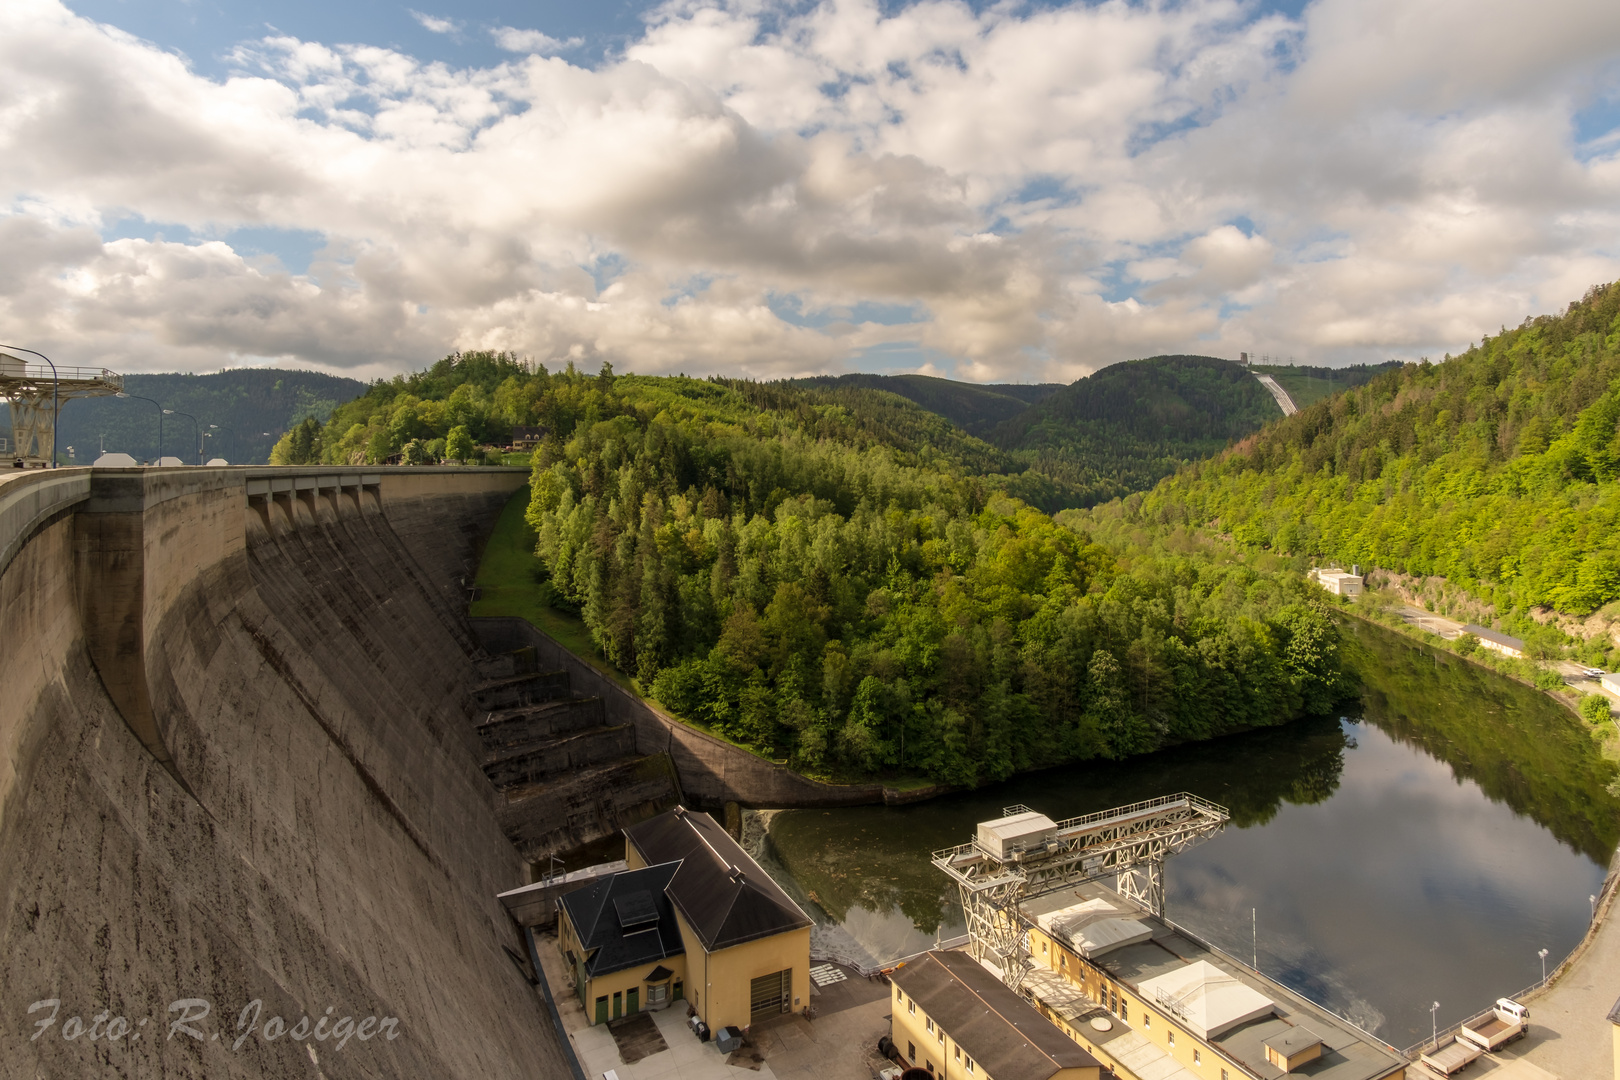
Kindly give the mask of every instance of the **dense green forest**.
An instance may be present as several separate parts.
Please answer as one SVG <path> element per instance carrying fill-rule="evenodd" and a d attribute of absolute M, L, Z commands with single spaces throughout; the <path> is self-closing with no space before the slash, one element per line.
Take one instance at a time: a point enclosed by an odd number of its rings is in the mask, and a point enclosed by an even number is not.
<path fill-rule="evenodd" d="M 991 429 L 985 439 L 1028 462 L 1032 469 L 1080 497 L 1067 505 L 1089 505 L 1147 489 L 1188 461 L 1210 456 L 1281 414 L 1271 394 L 1241 366 L 1209 356 L 1162 356 L 1109 366 L 1046 397 L 1032 407 Z"/>
<path fill-rule="evenodd" d="M 934 417 L 887 394 L 869 397 L 882 421 L 857 401 L 820 401 L 778 385 L 567 374 L 549 377 L 537 407 L 561 419 L 534 462 L 530 513 L 553 604 L 578 610 L 602 654 L 678 714 L 813 772 L 854 775 L 903 769 L 955 784 L 985 783 L 1020 770 L 1093 757 L 1119 757 L 1328 709 L 1341 688 L 1334 631 L 1303 582 L 1262 575 L 1242 563 L 1105 547 L 1005 493 L 1003 479 L 977 472 L 982 452 L 965 434 L 935 442 Z"/>
<path fill-rule="evenodd" d="M 1140 523 L 1209 526 L 1252 548 L 1448 578 L 1508 614 L 1539 606 L 1583 616 L 1620 597 L 1620 289 L 1619 284 L 1596 287 L 1561 315 L 1532 318 L 1440 363 L 1406 364 L 1273 425 L 1219 457 L 1190 467 L 1125 507 Z"/>
<path fill-rule="evenodd" d="M 1054 392 L 1063 388 L 1063 384 L 973 384 L 914 374 L 891 376 L 862 373 L 852 373 L 839 376 L 821 376 L 793 381 L 795 385 L 829 388 L 860 388 L 890 392 L 905 398 L 931 412 L 944 417 L 971 434 L 982 437 L 995 426 L 1018 415 Z"/>
<path fill-rule="evenodd" d="M 1253 364 L 1247 369 L 1251 372 L 1270 375 L 1286 391 L 1296 407 L 1303 408 L 1321 399 L 1366 383 L 1378 375 L 1400 366 L 1399 362 L 1392 361 L 1372 366 L 1364 364 L 1335 368 L 1289 365 L 1267 365 Z"/>
<path fill-rule="evenodd" d="M 126 392 L 156 401 L 108 397 L 70 400 L 62 409 L 58 430 L 58 452 L 63 463 L 90 464 L 104 449 L 129 454 L 140 461 L 153 461 L 166 454 L 189 463 L 195 461 L 200 434 L 204 460 L 220 456 L 235 464 L 262 464 L 268 461 L 271 448 L 284 433 L 309 417 L 324 423 L 338 405 L 366 391 L 365 382 L 308 371 L 242 368 L 210 374 L 132 374 L 125 377 Z M 163 447 L 158 445 L 160 406 L 174 411 L 162 424 Z M 0 436 L 10 438 L 8 413 L 0 409 Z"/>

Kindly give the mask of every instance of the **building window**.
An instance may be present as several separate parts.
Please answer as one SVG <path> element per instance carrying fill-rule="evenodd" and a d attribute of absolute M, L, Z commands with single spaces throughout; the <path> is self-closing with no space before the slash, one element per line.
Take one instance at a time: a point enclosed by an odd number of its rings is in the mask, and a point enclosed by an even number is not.
<path fill-rule="evenodd" d="M 1227 1069 L 1223 1068 L 1221 1070 L 1221 1080 L 1230 1080 L 1229 1074 Z"/>
<path fill-rule="evenodd" d="M 942 1027 L 938 1027 L 936 1030 L 936 1035 L 939 1042 L 943 1046 L 945 1042 L 945 1034 Z"/>
<path fill-rule="evenodd" d="M 914 1043 L 908 1041 L 908 1049 L 907 1060 L 913 1062 L 915 1061 L 916 1055 L 916 1051 Z"/>
<path fill-rule="evenodd" d="M 931 1018 L 925 1018 L 925 1030 L 930 1033 L 932 1033 L 934 1029 L 934 1024 Z"/>
<path fill-rule="evenodd" d="M 1171 1030 L 1167 1032 L 1167 1042 L 1169 1046 L 1174 1047 L 1175 1045 L 1175 1032 Z"/>
<path fill-rule="evenodd" d="M 1201 1064 L 1201 1054 L 1200 1050 L 1196 1049 L 1193 1052 L 1193 1062 L 1196 1066 Z"/>
<path fill-rule="evenodd" d="M 1048 949 L 1048 943 L 1044 941 L 1042 943 L 1042 951 L 1043 955 L 1047 955 L 1049 950 Z"/>
<path fill-rule="evenodd" d="M 908 1013 L 914 1016 L 916 1012 L 915 1004 L 915 1000 L 911 999 L 908 1003 Z"/>
<path fill-rule="evenodd" d="M 905 1000 L 904 995 L 900 988 L 896 987 L 896 992 L 895 997 L 897 1001 L 902 1002 Z"/>
<path fill-rule="evenodd" d="M 934 1072 L 934 1067 L 931 1061 L 925 1061 L 925 1070 L 931 1074 Z"/>
<path fill-rule="evenodd" d="M 975 1069 L 975 1065 L 972 1057 L 967 1057 L 965 1064 L 966 1071 L 970 1074 L 974 1073 Z"/>
<path fill-rule="evenodd" d="M 954 1055 L 956 1060 L 960 1062 L 962 1057 L 960 1047 L 959 1045 L 954 1048 Z"/>
<path fill-rule="evenodd" d="M 1151 1014 L 1144 1010 L 1143 1019 L 1143 1024 L 1144 1030 L 1151 1030 Z"/>

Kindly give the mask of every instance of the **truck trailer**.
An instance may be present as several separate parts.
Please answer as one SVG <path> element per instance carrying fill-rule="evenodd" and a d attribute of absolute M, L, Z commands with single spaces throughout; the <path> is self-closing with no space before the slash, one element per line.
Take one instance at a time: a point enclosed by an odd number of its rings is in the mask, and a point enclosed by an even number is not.
<path fill-rule="evenodd" d="M 1482 1019 L 1465 1023 L 1461 1027 L 1458 1038 L 1469 1042 L 1486 1052 L 1493 1052 L 1527 1033 L 1529 1024 L 1529 1012 L 1524 1006 L 1510 999 L 1503 998 L 1497 1000 L 1492 1011 Z"/>

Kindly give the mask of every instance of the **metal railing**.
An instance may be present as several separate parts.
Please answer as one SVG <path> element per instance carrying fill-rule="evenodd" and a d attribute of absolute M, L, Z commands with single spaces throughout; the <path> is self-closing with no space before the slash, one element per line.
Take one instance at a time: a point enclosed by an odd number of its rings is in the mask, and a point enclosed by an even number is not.
<path fill-rule="evenodd" d="M 1475 1014 L 1433 1034 L 1430 1040 L 1423 1040 L 1401 1052 L 1410 1060 L 1415 1060 L 1424 1053 L 1436 1049 L 1448 1039 L 1458 1034 L 1464 1026 L 1470 1026 L 1483 1021 L 1494 1014 L 1494 1001 L 1492 1007 Z M 1510 995 L 1503 995 L 1510 1000 L 1518 1001 L 1524 997 L 1541 989 L 1550 982 L 1550 978 L 1540 980 Z"/>
<path fill-rule="evenodd" d="M 1210 816 L 1226 817 L 1229 813 L 1225 808 L 1187 792 L 1180 792 L 1063 820 L 1056 823 L 1059 834 L 1138 815 L 1167 806 L 1184 805 Z"/>
<path fill-rule="evenodd" d="M 103 368 L 57 366 L 54 373 L 54 379 L 64 384 L 72 382 L 97 382 L 121 390 L 123 386 L 123 375 Z M 53 380 L 53 370 L 47 366 L 27 364 L 0 364 L 0 383 L 10 380 L 22 381 L 39 384 L 50 384 Z"/>

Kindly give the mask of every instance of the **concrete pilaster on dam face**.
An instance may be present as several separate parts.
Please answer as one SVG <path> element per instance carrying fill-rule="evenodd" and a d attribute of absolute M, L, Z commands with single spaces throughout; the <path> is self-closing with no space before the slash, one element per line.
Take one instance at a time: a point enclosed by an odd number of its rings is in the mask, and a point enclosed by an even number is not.
<path fill-rule="evenodd" d="M 522 946 L 494 895 L 525 881 L 523 860 L 500 830 L 496 795 L 482 772 L 470 702 L 476 647 L 462 621 L 460 577 L 476 564 L 479 539 L 524 472 L 383 473 L 374 486 L 343 485 L 278 536 L 248 504 L 240 468 L 125 473 L 68 512 L 37 523 L 0 572 L 0 619 L 10 632 L 0 652 L 0 852 L 6 920 L 0 932 L 5 1008 L 13 1011 L 0 1075 L 283 1076 L 329 1076 L 564 1076 L 568 1066 L 538 999 L 501 948 Z M 264 1021 L 394 1017 L 397 1038 L 265 1040 Z M 132 728 L 119 704 L 142 696 L 183 788 Z M 104 1011 L 134 1025 L 120 1040 L 62 1037 L 70 1016 L 87 1026 Z M 210 1013 L 192 1025 L 206 1037 L 165 1036 L 180 999 L 208 1001 Z M 258 1000 L 253 1033 L 235 1047 L 243 1007 Z M 80 522 L 87 514 L 126 515 L 115 554 L 108 517 Z M 34 1022 L 54 1010 L 56 1022 L 33 1040 Z M 30 1003 L 53 999 L 61 1005 L 28 1013 Z"/>

